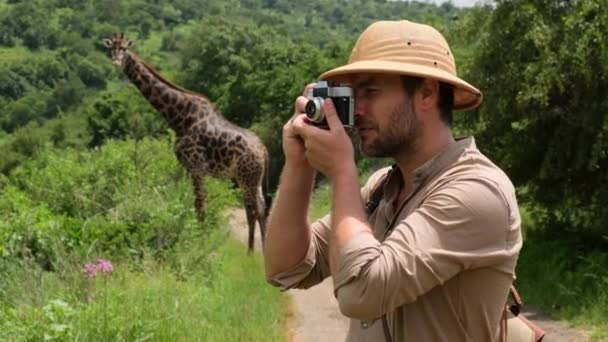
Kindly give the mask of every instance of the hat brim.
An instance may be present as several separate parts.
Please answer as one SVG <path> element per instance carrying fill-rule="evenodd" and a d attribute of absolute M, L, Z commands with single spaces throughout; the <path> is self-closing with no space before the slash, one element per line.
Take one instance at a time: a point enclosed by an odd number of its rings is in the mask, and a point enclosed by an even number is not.
<path fill-rule="evenodd" d="M 476 88 L 465 81 L 447 72 L 434 67 L 430 67 L 407 63 L 387 61 L 359 61 L 330 70 L 322 74 L 319 78 L 321 79 L 328 80 L 333 77 L 357 73 L 385 73 L 406 75 L 436 79 L 454 86 L 454 110 L 463 110 L 475 108 L 482 102 L 483 97 L 481 92 Z"/>

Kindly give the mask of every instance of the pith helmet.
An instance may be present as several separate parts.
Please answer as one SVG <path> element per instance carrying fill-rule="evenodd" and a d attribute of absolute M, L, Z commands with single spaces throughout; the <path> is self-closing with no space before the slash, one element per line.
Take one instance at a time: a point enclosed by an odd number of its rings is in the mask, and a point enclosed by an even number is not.
<path fill-rule="evenodd" d="M 454 110 L 463 110 L 477 107 L 482 101 L 482 93 L 476 88 L 457 76 L 454 57 L 444 37 L 437 30 L 430 26 L 416 23 L 405 20 L 399 21 L 380 21 L 369 25 L 360 36 L 352 50 L 348 64 L 328 71 L 321 75 L 319 79 L 328 79 L 335 76 L 357 73 L 392 73 L 436 79 L 454 86 Z"/>

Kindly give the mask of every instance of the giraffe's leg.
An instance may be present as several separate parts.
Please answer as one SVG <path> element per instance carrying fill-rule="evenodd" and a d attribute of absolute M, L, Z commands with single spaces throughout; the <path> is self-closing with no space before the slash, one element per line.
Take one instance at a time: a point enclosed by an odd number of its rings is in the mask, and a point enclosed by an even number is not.
<path fill-rule="evenodd" d="M 260 227 L 260 233 L 262 244 L 264 244 L 266 231 L 266 220 L 264 199 L 261 187 L 256 188 L 249 188 L 244 191 L 244 199 L 249 231 L 249 238 L 248 245 L 250 254 L 253 251 L 255 239 L 255 230 L 256 220 Z"/>
<path fill-rule="evenodd" d="M 248 242 L 248 254 L 252 254 L 254 250 L 255 236 L 255 214 L 253 208 L 249 206 L 246 206 L 246 213 L 248 224 L 249 231 Z"/>
<path fill-rule="evenodd" d="M 261 240 L 263 245 L 265 241 L 266 229 L 267 212 L 266 203 L 263 192 L 262 187 L 258 187 L 257 191 L 256 206 L 256 210 L 255 214 L 260 228 Z"/>
<path fill-rule="evenodd" d="M 194 198 L 194 204 L 198 220 L 202 223 L 205 219 L 206 210 L 205 205 L 205 198 L 204 177 L 202 174 L 193 174 L 192 177 L 193 182 Z"/>

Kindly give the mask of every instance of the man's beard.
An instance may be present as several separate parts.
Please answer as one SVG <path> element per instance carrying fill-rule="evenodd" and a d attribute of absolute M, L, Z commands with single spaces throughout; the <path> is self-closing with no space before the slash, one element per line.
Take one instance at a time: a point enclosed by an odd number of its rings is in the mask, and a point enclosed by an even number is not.
<path fill-rule="evenodd" d="M 417 141 L 421 133 L 421 128 L 422 124 L 417 118 L 415 114 L 412 101 L 406 99 L 404 104 L 395 106 L 390 115 L 385 127 L 377 127 L 377 136 L 375 140 L 367 145 L 361 144 L 363 154 L 369 157 L 377 157 L 381 158 L 392 157 L 406 153 L 410 153 L 416 149 Z"/>

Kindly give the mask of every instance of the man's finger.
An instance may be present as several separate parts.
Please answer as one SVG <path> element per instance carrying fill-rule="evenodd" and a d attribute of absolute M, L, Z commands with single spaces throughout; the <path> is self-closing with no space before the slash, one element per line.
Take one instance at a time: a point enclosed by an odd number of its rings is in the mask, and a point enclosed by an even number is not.
<path fill-rule="evenodd" d="M 312 129 L 313 131 L 316 127 L 311 126 L 307 121 L 306 115 L 300 113 L 295 116 L 293 120 L 292 126 L 295 133 L 305 139 L 312 134 Z"/>
<path fill-rule="evenodd" d="M 295 105 L 295 111 L 296 115 L 300 114 L 305 112 L 305 107 L 308 100 L 307 98 L 303 96 L 299 96 L 296 100 Z"/>
<path fill-rule="evenodd" d="M 331 98 L 327 98 L 324 102 L 324 109 L 325 117 L 326 119 L 330 130 L 339 129 L 337 128 L 342 128 L 343 126 L 337 114 L 335 107 Z"/>
<path fill-rule="evenodd" d="M 306 96 L 309 89 L 313 88 L 316 84 L 317 83 L 310 83 L 308 84 L 307 84 L 302 94 L 302 96 Z"/>

